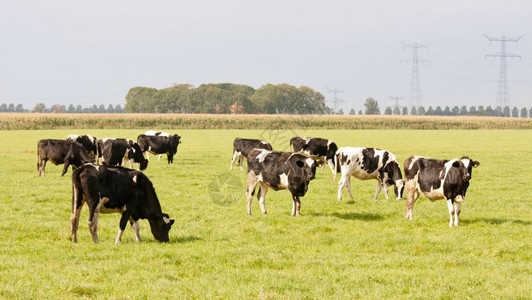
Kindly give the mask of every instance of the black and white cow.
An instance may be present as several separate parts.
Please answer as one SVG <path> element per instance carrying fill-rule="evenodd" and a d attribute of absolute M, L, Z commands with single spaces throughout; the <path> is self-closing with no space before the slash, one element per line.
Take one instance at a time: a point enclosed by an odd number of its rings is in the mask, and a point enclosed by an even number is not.
<path fill-rule="evenodd" d="M 37 150 L 38 157 L 37 168 L 37 176 L 45 176 L 45 168 L 47 161 L 49 161 L 56 165 L 65 164 L 61 175 L 62 177 L 67 171 L 69 166 L 78 167 L 86 163 L 94 162 L 94 159 L 90 158 L 83 146 L 75 141 L 54 139 L 42 139 L 38 141 Z"/>
<path fill-rule="evenodd" d="M 333 164 L 335 154 L 338 149 L 337 145 L 333 141 L 329 139 L 317 138 L 297 137 L 293 137 L 290 141 L 290 145 L 292 148 L 293 152 L 300 152 L 306 155 L 315 159 L 319 162 L 322 167 L 322 173 L 324 168 L 324 164 L 327 163 L 330 169 L 333 174 L 335 173 Z"/>
<path fill-rule="evenodd" d="M 67 136 L 66 139 L 69 140 L 75 141 L 81 144 L 85 149 L 89 155 L 94 155 L 92 156 L 97 157 L 97 138 L 90 135 L 77 135 L 73 134 Z"/>
<path fill-rule="evenodd" d="M 418 156 L 411 156 L 405 161 L 404 165 L 406 184 L 406 211 L 405 218 L 413 220 L 413 206 L 420 194 L 421 194 L 433 201 L 441 199 L 446 199 L 450 217 L 449 226 L 459 226 L 459 217 L 461 206 L 465 199 L 466 194 L 472 174 L 472 167 L 478 167 L 480 162 L 471 160 L 467 155 L 459 159 L 443 160 L 429 158 Z"/>
<path fill-rule="evenodd" d="M 142 152 L 147 152 L 147 159 L 149 159 L 149 153 L 155 154 L 159 154 L 159 161 L 163 153 L 164 154 L 167 153 L 168 164 L 173 164 L 173 158 L 177 151 L 178 145 L 181 143 L 180 138 L 182 137 L 177 134 L 171 135 L 167 133 L 149 131 L 145 133 L 138 136 L 137 141 Z"/>
<path fill-rule="evenodd" d="M 72 241 L 76 244 L 78 226 L 82 207 L 86 203 L 89 210 L 89 228 L 94 243 L 98 243 L 97 227 L 100 213 L 118 213 L 122 215 L 120 220 L 118 234 L 114 243 L 120 243 L 122 235 L 129 221 L 135 233 L 137 243 L 141 241 L 139 219 L 147 219 L 150 225 L 151 231 L 156 240 L 163 242 L 169 242 L 168 233 L 174 221 L 166 214 L 162 212 L 160 204 L 151 181 L 140 171 L 121 167 L 101 166 L 90 164 L 86 164 L 72 172 L 72 204 L 71 225 Z"/>
<path fill-rule="evenodd" d="M 299 153 L 272 151 L 261 149 L 253 149 L 249 151 L 247 159 L 248 163 L 247 192 L 247 214 L 251 216 L 251 202 L 257 185 L 259 185 L 259 190 L 257 196 L 262 214 L 266 214 L 265 201 L 265 197 L 269 188 L 275 190 L 288 189 L 291 193 L 293 201 L 292 216 L 300 216 L 300 197 L 304 196 L 308 189 L 309 182 L 315 178 L 315 174 L 317 163 L 315 160 Z"/>
<path fill-rule="evenodd" d="M 361 180 L 376 179 L 378 182 L 374 199 L 377 199 L 382 187 L 387 200 L 388 198 L 388 187 L 394 184 L 394 191 L 397 199 L 401 199 L 404 185 L 400 168 L 395 155 L 388 151 L 373 148 L 351 147 L 342 147 L 337 150 L 334 162 L 334 168 L 341 172 L 341 178 L 339 182 L 338 195 L 338 200 L 342 201 L 342 191 L 345 186 L 351 199 L 354 199 L 351 190 L 351 184 L 350 180 L 351 176 Z M 334 177 L 336 180 L 336 172 Z"/>
<path fill-rule="evenodd" d="M 238 157 L 238 163 L 240 167 L 240 170 L 243 170 L 243 158 L 247 158 L 249 151 L 256 148 L 259 149 L 271 150 L 273 149 L 270 143 L 267 142 L 267 141 L 255 139 L 235 138 L 233 145 L 233 156 L 231 162 L 230 170 L 232 171 L 234 163 Z"/>
<path fill-rule="evenodd" d="M 139 163 L 140 167 L 139 166 L 140 170 L 145 170 L 148 165 L 148 160 L 145 159 L 139 146 L 136 142 L 128 139 L 114 138 L 104 138 L 99 141 L 99 145 L 101 156 L 101 160 L 102 164 L 111 165 L 111 166 L 120 165 L 125 165 L 126 161 L 129 161 L 130 168 L 134 167 L 132 162 Z"/>

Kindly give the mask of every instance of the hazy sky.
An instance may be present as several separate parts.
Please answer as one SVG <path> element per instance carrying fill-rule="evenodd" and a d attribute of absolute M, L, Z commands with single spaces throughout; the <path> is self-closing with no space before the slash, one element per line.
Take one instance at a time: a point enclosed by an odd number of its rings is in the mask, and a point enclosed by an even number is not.
<path fill-rule="evenodd" d="M 490 43 L 484 35 L 515 37 L 525 35 L 518 43 L 507 43 L 507 51 L 523 57 L 507 61 L 511 106 L 532 106 L 532 0 L 365 1 L 331 0 L 325 1 L 303 0 L 230 0 L 150 1 L 2 0 L 0 6 L 0 102 L 22 104 L 30 110 L 37 102 L 44 102 L 48 107 L 56 103 L 90 105 L 125 104 L 125 97 L 130 87 L 139 86 L 165 88 L 177 83 L 193 84 L 230 82 L 249 85 L 256 88 L 268 83 L 286 83 L 296 86 L 306 85 L 324 94 L 329 101 L 333 96 L 326 88 L 344 90 L 339 96 L 343 110 L 362 109 L 365 98 L 372 97 L 378 101 L 382 110 L 394 102 L 388 96 L 405 96 L 400 104 L 408 104 L 412 65 L 400 60 L 412 58 L 412 48 L 403 48 L 403 43 L 429 43 L 428 48 L 419 50 L 419 57 L 431 62 L 420 66 L 421 91 L 424 106 L 495 105 L 499 73 L 499 59 L 485 58 L 486 54 L 500 53 L 500 42 Z"/>

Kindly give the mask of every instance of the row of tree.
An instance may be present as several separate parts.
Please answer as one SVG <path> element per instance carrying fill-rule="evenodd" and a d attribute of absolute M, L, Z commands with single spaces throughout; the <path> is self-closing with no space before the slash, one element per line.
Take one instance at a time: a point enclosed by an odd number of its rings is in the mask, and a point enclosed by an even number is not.
<path fill-rule="evenodd" d="M 71 104 L 67 108 L 65 105 L 57 104 L 52 105 L 50 108 L 47 108 L 44 103 L 38 103 L 32 108 L 31 112 L 42 113 L 125 113 L 124 109 L 119 105 L 114 106 L 111 104 L 108 105 L 107 108 L 103 104 L 99 105 L 93 105 L 89 107 L 83 107 L 80 105 L 75 106 Z"/>
<path fill-rule="evenodd" d="M 245 113 L 252 114 L 256 113 L 275 114 L 329 114 L 333 111 L 325 105 L 325 99 L 322 94 L 306 86 L 296 87 L 285 83 L 276 85 L 272 84 L 267 84 L 256 90 L 250 86 L 228 83 L 219 84 L 203 84 L 198 87 L 188 84 L 178 84 L 171 87 L 158 90 L 154 88 L 142 87 L 135 87 L 130 89 L 126 97 L 125 111 L 131 113 L 189 113 L 238 114 Z"/>
<path fill-rule="evenodd" d="M 447 106 L 444 108 L 438 105 L 435 109 L 430 105 L 426 110 L 424 106 L 416 107 L 411 107 L 410 110 L 406 107 L 386 107 L 384 114 L 387 115 L 424 115 L 447 116 L 487 116 L 510 117 L 532 118 L 532 107 L 528 109 L 525 106 L 520 109 L 514 106 L 511 110 L 509 106 L 502 107 L 498 106 L 493 109 L 490 105 L 485 108 L 482 106 L 471 106 L 468 110 L 467 106 L 458 107 L 458 106 L 451 107 Z M 358 113 L 360 115 L 364 114 L 369 115 L 380 115 L 381 113 L 378 102 L 372 98 L 367 98 L 365 104 L 365 111 L 360 110 Z M 352 108 L 349 114 L 353 115 L 357 113 Z M 338 114 L 343 114 L 342 109 Z"/>
<path fill-rule="evenodd" d="M 28 112 L 28 110 L 24 108 L 22 104 L 18 104 L 16 105 L 12 103 L 9 104 L 3 103 L 0 106 L 0 112 Z"/>

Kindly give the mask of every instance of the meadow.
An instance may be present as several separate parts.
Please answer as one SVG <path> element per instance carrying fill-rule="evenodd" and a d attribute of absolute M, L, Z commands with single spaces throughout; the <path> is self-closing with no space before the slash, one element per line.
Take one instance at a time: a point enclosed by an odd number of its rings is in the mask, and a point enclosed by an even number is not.
<path fill-rule="evenodd" d="M 0 130 L 3 147 L 0 151 L 2 192 L 0 196 L 0 298 L 296 298 L 491 298 L 529 298 L 532 284 L 532 212 L 530 183 L 532 166 L 527 159 L 532 152 L 532 130 L 335 130 L 299 129 L 211 130 L 140 127 L 125 129 L 118 127 L 102 129 Z M 414 208 L 414 221 L 404 220 L 405 200 L 385 199 L 372 200 L 377 182 L 352 180 L 354 201 L 345 194 L 342 202 L 336 201 L 336 185 L 328 168 L 311 182 L 307 195 L 302 197 L 301 217 L 290 217 L 292 202 L 288 191 L 269 191 L 266 200 L 268 215 L 261 215 L 256 197 L 252 205 L 253 216 L 246 216 L 245 195 L 246 172 L 237 167 L 229 173 L 233 139 L 237 136 L 270 140 L 275 149 L 288 150 L 288 140 L 295 135 L 330 137 L 340 146 L 365 146 L 386 149 L 396 154 L 401 164 L 412 153 L 444 159 L 468 155 L 481 163 L 473 174 L 458 228 L 449 228 L 447 207 L 444 201 L 431 202 L 421 196 Z M 133 231 L 128 227 L 119 246 L 113 243 L 118 230 L 119 214 L 101 215 L 99 223 L 100 244 L 93 244 L 87 224 L 88 210 L 84 208 L 78 234 L 78 244 L 72 244 L 70 233 L 71 193 L 71 170 L 60 178 L 62 167 L 48 163 L 45 178 L 36 176 L 36 144 L 40 138 L 62 138 L 71 133 L 91 134 L 100 137 L 123 137 L 133 139 L 148 128 L 180 133 L 183 138 L 173 165 L 167 165 L 165 156 L 158 162 L 153 155 L 145 173 L 152 180 L 164 211 L 176 221 L 170 232 L 170 243 L 162 244 L 155 241 L 145 220 L 140 220 L 142 243 L 135 243 Z"/>

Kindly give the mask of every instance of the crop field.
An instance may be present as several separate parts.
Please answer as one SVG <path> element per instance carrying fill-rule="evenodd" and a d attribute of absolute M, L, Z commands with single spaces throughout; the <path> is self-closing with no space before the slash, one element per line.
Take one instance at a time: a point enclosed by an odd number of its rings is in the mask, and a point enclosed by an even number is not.
<path fill-rule="evenodd" d="M 268 299 L 289 298 L 446 298 L 529 298 L 532 284 L 532 193 L 529 185 L 531 180 L 532 130 L 305 130 L 301 129 L 211 130 L 140 127 L 133 129 L 119 129 L 0 130 L 2 145 L 0 152 L 2 192 L 0 196 L 0 298 L 264 298 Z M 397 155 L 401 165 L 408 156 L 415 154 L 439 158 L 452 158 L 467 155 L 481 163 L 475 170 L 460 217 L 460 227 L 449 228 L 447 205 L 443 200 L 432 202 L 421 196 L 414 208 L 414 221 L 404 220 L 405 200 L 394 200 L 392 188 L 389 201 L 381 194 L 378 200 L 372 200 L 377 182 L 352 179 L 354 199 L 350 199 L 345 192 L 343 202 L 336 201 L 336 185 L 329 169 L 319 170 L 306 196 L 302 198 L 301 217 L 290 217 L 292 203 L 289 191 L 269 191 L 266 200 L 268 215 L 261 215 L 256 197 L 252 205 L 252 217 L 246 215 L 245 194 L 246 172 L 237 167 L 229 173 L 233 139 L 237 137 L 260 138 L 270 141 L 276 150 L 288 150 L 288 140 L 295 135 L 331 138 L 340 146 L 364 146 L 385 149 Z M 152 237 L 147 220 L 140 220 L 143 243 L 137 243 L 128 224 L 120 245 L 113 244 L 118 230 L 119 214 L 100 215 L 99 230 L 100 244 L 93 244 L 87 224 L 88 209 L 84 206 L 78 233 L 78 244 L 72 244 L 70 232 L 71 196 L 71 170 L 60 178 L 62 167 L 47 163 L 46 177 L 36 177 L 36 142 L 42 138 L 63 138 L 72 133 L 89 134 L 99 137 L 121 137 L 134 139 L 148 128 L 179 133 L 183 138 L 172 166 L 167 164 L 165 154 L 159 162 L 152 154 L 145 174 L 153 181 L 163 210 L 176 220 L 170 232 L 170 243 L 160 244 Z"/>

